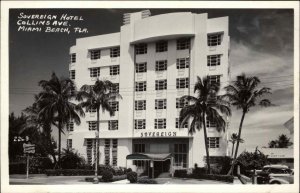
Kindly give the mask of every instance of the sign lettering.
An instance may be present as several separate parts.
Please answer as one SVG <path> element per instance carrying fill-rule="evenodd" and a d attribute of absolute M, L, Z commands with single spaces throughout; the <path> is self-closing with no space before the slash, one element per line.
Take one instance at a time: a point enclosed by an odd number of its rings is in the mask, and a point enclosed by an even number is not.
<path fill-rule="evenodd" d="M 141 137 L 176 137 L 177 133 L 178 132 L 141 132 L 140 138 Z"/>

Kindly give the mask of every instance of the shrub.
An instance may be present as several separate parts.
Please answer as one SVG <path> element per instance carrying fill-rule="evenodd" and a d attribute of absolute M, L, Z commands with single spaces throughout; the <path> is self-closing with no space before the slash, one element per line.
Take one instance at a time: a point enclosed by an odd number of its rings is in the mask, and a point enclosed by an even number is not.
<path fill-rule="evenodd" d="M 48 169 L 52 168 L 53 165 L 51 159 L 47 157 L 32 157 L 31 159 L 30 157 L 29 172 L 32 173 L 37 174 L 44 173 L 46 169 Z"/>
<path fill-rule="evenodd" d="M 127 168 L 126 170 L 125 168 L 125 172 L 126 174 L 133 171 L 132 170 L 131 168 Z"/>
<path fill-rule="evenodd" d="M 119 167 L 113 167 L 114 173 L 114 175 L 119 176 L 120 175 L 124 175 L 125 174 L 123 169 Z"/>
<path fill-rule="evenodd" d="M 105 182 L 112 182 L 113 180 L 113 173 L 111 171 L 107 170 L 105 170 L 104 172 L 103 170 L 102 177 L 102 181 Z"/>
<path fill-rule="evenodd" d="M 137 173 L 135 172 L 128 172 L 127 174 L 127 178 L 130 182 L 131 183 L 136 183 L 137 181 Z"/>
<path fill-rule="evenodd" d="M 155 179 L 143 178 L 139 178 L 137 181 L 138 184 L 157 184 L 157 181 L 153 180 Z"/>
<path fill-rule="evenodd" d="M 195 167 L 192 173 L 192 176 L 196 176 L 200 175 L 208 173 L 207 172 L 207 168 L 203 167 Z"/>
<path fill-rule="evenodd" d="M 78 152 L 68 148 L 69 149 L 63 149 L 61 160 L 61 167 L 64 169 L 75 169 L 80 168 L 84 166 L 85 162 L 84 158 L 81 156 L 80 155 Z"/>
<path fill-rule="evenodd" d="M 127 179 L 127 175 L 118 175 L 120 176 L 115 176 L 113 177 L 113 181 L 118 181 L 122 180 Z"/>
<path fill-rule="evenodd" d="M 25 174 L 26 172 L 26 163 L 19 162 L 17 163 L 10 163 L 9 166 L 9 174 Z"/>
<path fill-rule="evenodd" d="M 105 171 L 110 171 L 114 176 L 115 174 L 115 170 L 111 167 L 113 166 L 107 165 L 99 165 L 98 170 L 98 175 L 103 175 L 101 174 Z"/>
<path fill-rule="evenodd" d="M 185 178 L 187 177 L 187 170 L 183 169 L 179 170 L 175 170 L 174 175 L 174 177 Z"/>

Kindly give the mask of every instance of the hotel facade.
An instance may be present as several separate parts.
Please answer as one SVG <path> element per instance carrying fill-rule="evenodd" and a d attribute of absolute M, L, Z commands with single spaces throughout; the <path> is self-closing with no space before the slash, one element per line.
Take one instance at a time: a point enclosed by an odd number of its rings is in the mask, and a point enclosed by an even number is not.
<path fill-rule="evenodd" d="M 139 12 L 124 14 L 124 23 L 121 27 L 120 32 L 77 39 L 76 44 L 70 48 L 71 61 L 69 66 L 70 77 L 75 83 L 78 89 L 84 84 L 93 85 L 97 79 L 111 81 L 114 85 L 113 91 L 119 92 L 122 98 L 110 103 L 115 112 L 113 116 L 100 110 L 100 158 L 99 163 L 114 166 L 130 167 L 137 171 L 141 172 L 150 167 L 159 172 L 171 172 L 177 169 L 191 168 L 196 164 L 201 167 L 205 165 L 205 158 L 206 154 L 204 144 L 203 129 L 192 135 L 188 134 L 188 123 L 180 128 L 178 121 L 180 111 L 187 103 L 178 99 L 185 95 L 194 95 L 194 87 L 197 77 L 208 77 L 211 82 L 217 83 L 224 87 L 229 80 L 230 75 L 229 55 L 228 17 L 212 18 L 208 19 L 208 14 L 195 14 L 188 12 L 180 12 L 151 16 L 148 10 Z M 68 128 L 67 145 L 76 150 L 84 157 L 89 164 L 93 164 L 95 160 L 95 143 L 97 114 L 92 110 L 82 118 L 80 126 L 70 122 Z M 217 132 L 213 121 L 207 121 L 208 142 L 211 161 L 228 154 L 227 127 L 224 132 Z"/>

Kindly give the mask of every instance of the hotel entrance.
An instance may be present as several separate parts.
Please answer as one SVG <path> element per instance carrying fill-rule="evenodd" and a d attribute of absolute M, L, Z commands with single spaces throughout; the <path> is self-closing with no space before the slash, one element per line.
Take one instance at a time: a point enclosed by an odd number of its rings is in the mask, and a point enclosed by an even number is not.
<path fill-rule="evenodd" d="M 163 175 L 163 177 L 170 177 L 171 173 L 170 175 L 171 159 L 173 158 L 162 161 L 154 161 L 154 178 L 156 178 L 160 176 L 161 175 Z"/>
<path fill-rule="evenodd" d="M 172 154 L 158 154 L 160 153 L 152 154 L 141 153 L 137 153 L 135 154 L 131 154 L 126 156 L 126 163 L 128 159 L 129 160 L 133 160 L 133 162 L 136 167 L 136 171 L 139 175 L 148 176 L 152 178 L 157 178 L 160 174 L 164 173 L 164 177 L 170 177 L 172 174 L 171 164 L 173 159 L 171 155 Z"/>
<path fill-rule="evenodd" d="M 133 160 L 133 164 L 136 169 L 136 172 L 141 175 L 147 175 L 151 177 L 157 177 L 161 175 L 165 177 L 173 176 L 175 169 L 184 169 L 188 168 L 188 138 L 144 138 L 142 139 L 133 139 L 132 152 L 134 152 L 126 157 L 127 160 Z"/>

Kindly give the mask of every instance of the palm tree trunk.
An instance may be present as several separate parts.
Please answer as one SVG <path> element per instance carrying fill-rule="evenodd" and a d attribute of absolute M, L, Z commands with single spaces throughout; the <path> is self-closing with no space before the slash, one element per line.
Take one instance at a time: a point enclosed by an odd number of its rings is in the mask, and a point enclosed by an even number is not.
<path fill-rule="evenodd" d="M 246 113 L 246 111 L 243 111 L 242 117 L 240 122 L 238 135 L 236 148 L 234 156 L 231 167 L 227 175 L 231 175 L 233 172 L 235 163 L 237 156 L 239 146 L 241 134 L 243 123 Z"/>
<path fill-rule="evenodd" d="M 207 134 L 206 127 L 205 114 L 203 114 L 203 122 L 204 136 L 205 144 L 206 154 L 207 166 L 208 170 L 208 174 L 212 173 L 211 172 L 210 167 L 209 150 L 208 147 Z"/>
<path fill-rule="evenodd" d="M 97 183 L 98 183 L 98 172 L 99 156 L 99 126 L 100 122 L 99 121 L 100 119 L 99 108 L 97 108 L 97 127 L 96 142 L 96 153 L 95 168 L 95 177 L 94 182 Z"/>
<path fill-rule="evenodd" d="M 231 157 L 233 157 L 234 149 L 234 147 L 235 143 L 232 143 L 232 148 Z"/>
<path fill-rule="evenodd" d="M 58 148 L 58 167 L 60 170 L 61 166 L 60 160 L 61 156 L 61 129 L 62 131 L 61 125 L 61 121 L 59 121 L 58 130 L 58 143 L 59 147 Z"/>

